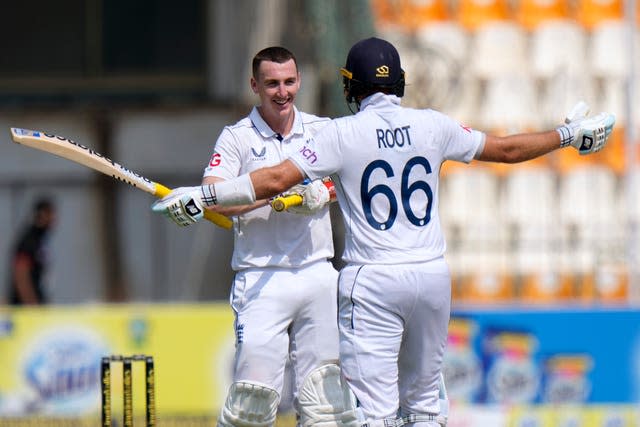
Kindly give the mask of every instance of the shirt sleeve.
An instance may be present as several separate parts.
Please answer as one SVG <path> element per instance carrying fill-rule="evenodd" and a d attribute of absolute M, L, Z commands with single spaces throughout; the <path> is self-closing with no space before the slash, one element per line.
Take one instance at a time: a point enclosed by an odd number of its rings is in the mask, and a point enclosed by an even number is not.
<path fill-rule="evenodd" d="M 204 170 L 204 177 L 218 177 L 226 180 L 234 178 L 240 174 L 241 164 L 241 155 L 238 140 L 230 129 L 225 127 L 215 143 L 213 152 Z"/>
<path fill-rule="evenodd" d="M 471 162 L 484 147 L 485 135 L 484 133 L 463 125 L 451 118 L 441 113 L 436 113 L 436 118 L 442 139 L 441 144 L 443 148 L 443 158 L 447 160 L 453 160 L 467 163 Z"/>
<path fill-rule="evenodd" d="M 309 139 L 300 149 L 289 157 L 308 178 L 312 180 L 324 178 L 337 172 L 342 167 L 342 154 L 340 136 L 337 128 L 338 124 L 336 120 L 333 120 L 319 131 L 314 137 Z"/>

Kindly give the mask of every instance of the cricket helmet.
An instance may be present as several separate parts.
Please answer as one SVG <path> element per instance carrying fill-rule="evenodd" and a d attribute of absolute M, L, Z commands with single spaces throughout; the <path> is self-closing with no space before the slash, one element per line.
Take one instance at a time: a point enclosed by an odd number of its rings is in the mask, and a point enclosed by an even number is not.
<path fill-rule="evenodd" d="M 386 93 L 390 93 L 400 97 L 404 96 L 405 73 L 402 69 L 399 54 L 396 48 L 389 42 L 375 37 L 371 37 L 360 41 L 353 45 L 348 54 L 345 67 L 340 70 L 343 77 L 345 96 L 348 103 L 357 102 L 359 96 L 380 90 Z"/>

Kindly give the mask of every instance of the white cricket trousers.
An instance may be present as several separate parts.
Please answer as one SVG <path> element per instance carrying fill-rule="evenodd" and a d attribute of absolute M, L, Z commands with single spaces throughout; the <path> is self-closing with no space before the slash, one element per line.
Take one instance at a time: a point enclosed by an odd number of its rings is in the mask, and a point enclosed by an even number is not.
<path fill-rule="evenodd" d="M 378 420 L 413 414 L 438 414 L 439 379 L 447 338 L 448 325 L 450 314 L 451 282 L 449 269 L 443 257 L 423 263 L 384 265 L 349 265 L 341 271 L 339 279 L 339 308 L 340 356 L 343 375 L 356 397 L 366 420 Z M 436 422 L 421 422 L 410 425 L 419 426 L 437 426 Z"/>
<path fill-rule="evenodd" d="M 295 397 L 306 375 L 321 364 L 338 359 L 337 306 L 336 302 L 338 273 L 329 261 L 322 261 L 300 268 L 281 268 L 247 269 L 236 274 L 230 298 L 231 306 L 235 313 L 236 349 L 234 363 L 233 382 L 245 380 L 261 382 L 282 394 L 285 365 L 290 353 Z"/>

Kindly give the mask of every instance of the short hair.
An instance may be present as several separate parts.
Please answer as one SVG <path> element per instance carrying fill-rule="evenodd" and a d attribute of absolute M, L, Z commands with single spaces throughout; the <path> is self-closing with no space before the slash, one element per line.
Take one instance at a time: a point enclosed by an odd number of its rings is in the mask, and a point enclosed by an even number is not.
<path fill-rule="evenodd" d="M 258 72 L 260 65 L 263 61 L 268 61 L 282 64 L 290 60 L 293 60 L 297 71 L 297 61 L 295 56 L 292 52 L 285 48 L 280 46 L 272 46 L 261 50 L 254 57 L 252 63 L 252 71 L 254 79 L 258 79 Z"/>

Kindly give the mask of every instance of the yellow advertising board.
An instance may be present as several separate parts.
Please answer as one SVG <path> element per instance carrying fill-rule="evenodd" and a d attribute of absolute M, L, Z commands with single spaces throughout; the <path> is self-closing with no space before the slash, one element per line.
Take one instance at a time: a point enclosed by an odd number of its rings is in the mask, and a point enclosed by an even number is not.
<path fill-rule="evenodd" d="M 214 424 L 229 385 L 234 350 L 233 313 L 225 302 L 204 304 L 108 305 L 54 306 L 39 308 L 0 308 L 0 427 L 36 426 L 40 427 L 75 426 L 82 427 L 99 425 L 101 390 L 100 364 L 102 356 L 115 355 L 130 356 L 143 354 L 153 356 L 155 368 L 155 398 L 158 418 L 163 426 L 209 426 Z M 640 427 L 640 409 L 635 405 L 551 405 L 467 405 L 452 401 L 449 427 L 565 427 Z M 136 419 L 142 421 L 145 410 L 144 364 L 133 362 L 133 406 Z M 113 417 L 118 423 L 123 415 L 122 364 L 115 363 L 111 373 Z M 276 423 L 277 427 L 294 426 L 296 421 L 290 413 L 282 413 Z"/>
<path fill-rule="evenodd" d="M 103 355 L 153 355 L 155 366 L 156 405 L 158 415 L 215 416 L 224 400 L 229 383 L 234 346 L 233 315 L 227 304 L 199 305 L 126 305 L 60 306 L 34 309 L 26 308 L 0 310 L 0 417 L 44 415 L 60 417 L 98 415 L 100 406 L 100 360 Z M 137 414 L 144 413 L 144 367 L 134 363 L 133 372 L 133 393 L 134 409 Z M 115 363 L 112 369 L 112 400 L 115 416 L 122 401 L 122 367 Z"/>

